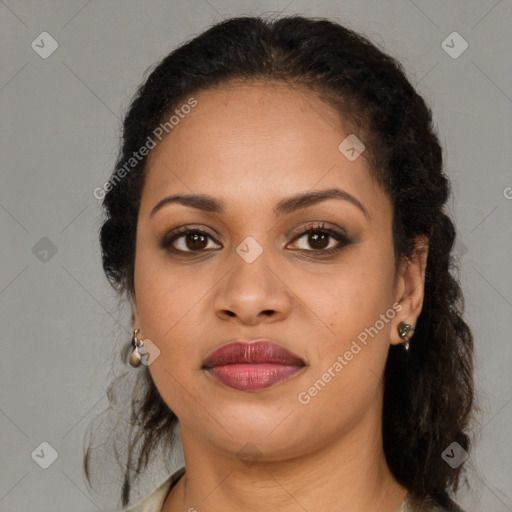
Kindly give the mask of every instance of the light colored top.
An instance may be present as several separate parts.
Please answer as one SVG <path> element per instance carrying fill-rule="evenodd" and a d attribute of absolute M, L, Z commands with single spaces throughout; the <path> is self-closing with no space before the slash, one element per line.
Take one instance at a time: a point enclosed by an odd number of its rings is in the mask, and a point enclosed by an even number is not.
<path fill-rule="evenodd" d="M 174 473 L 147 497 L 137 504 L 127 510 L 126 512 L 161 512 L 163 504 L 170 491 L 176 484 L 181 477 L 185 472 L 185 467 L 182 467 Z M 407 497 L 396 511 L 397 512 L 414 512 L 407 504 Z M 190 510 L 194 510 L 192 507 Z"/>
<path fill-rule="evenodd" d="M 137 504 L 126 510 L 126 512 L 161 512 L 162 507 L 165 500 L 170 491 L 176 484 L 181 477 L 185 472 L 185 467 L 183 466 L 174 473 L 147 497 Z"/>

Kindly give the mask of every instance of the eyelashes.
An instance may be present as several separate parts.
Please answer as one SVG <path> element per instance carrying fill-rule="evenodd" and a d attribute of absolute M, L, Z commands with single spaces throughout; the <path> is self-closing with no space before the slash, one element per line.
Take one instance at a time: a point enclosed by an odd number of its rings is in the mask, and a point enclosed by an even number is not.
<path fill-rule="evenodd" d="M 322 222 L 309 226 L 298 233 L 286 246 L 309 256 L 323 257 L 336 254 L 352 242 L 344 232 L 327 227 Z M 222 249 L 222 245 L 217 241 L 213 235 L 202 229 L 191 226 L 180 226 L 166 235 L 160 242 L 160 247 L 170 253 L 186 257 L 203 256 L 214 251 Z"/>

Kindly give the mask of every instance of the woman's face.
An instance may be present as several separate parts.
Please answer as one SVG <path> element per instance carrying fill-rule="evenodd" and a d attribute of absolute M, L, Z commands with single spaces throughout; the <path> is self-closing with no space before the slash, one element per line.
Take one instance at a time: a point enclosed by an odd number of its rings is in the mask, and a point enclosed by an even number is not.
<path fill-rule="evenodd" d="M 339 150 L 340 142 L 353 133 L 348 124 L 343 127 L 338 115 L 312 93 L 287 87 L 253 84 L 219 88 L 195 94 L 196 104 L 151 153 L 138 219 L 135 270 L 135 327 L 161 351 L 148 367 L 161 396 L 179 419 L 182 433 L 224 453 L 236 454 L 246 443 L 252 443 L 260 457 L 271 459 L 294 456 L 316 449 L 364 426 L 380 435 L 383 372 L 390 342 L 398 343 L 397 325 L 400 319 L 415 323 L 404 296 L 408 284 L 400 271 L 396 277 L 392 239 L 392 206 L 388 197 L 371 176 L 363 153 L 359 158 L 349 142 Z M 202 366 L 208 354 L 231 341 L 265 339 L 302 358 L 304 366 L 289 373 L 289 377 L 266 387 L 237 389 L 218 380 Z M 172 196 L 187 196 L 187 200 L 161 201 Z M 184 227 L 194 231 L 183 235 Z"/>

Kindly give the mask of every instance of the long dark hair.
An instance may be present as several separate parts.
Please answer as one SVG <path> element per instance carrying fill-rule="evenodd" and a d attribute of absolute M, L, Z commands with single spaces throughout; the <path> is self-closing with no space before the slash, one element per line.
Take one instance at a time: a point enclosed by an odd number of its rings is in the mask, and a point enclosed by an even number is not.
<path fill-rule="evenodd" d="M 304 86 L 338 109 L 341 116 L 348 118 L 366 144 L 365 158 L 369 160 L 373 173 L 393 202 L 393 239 L 396 261 L 413 256 L 416 237 L 423 235 L 430 240 L 423 309 L 418 319 L 409 354 L 400 347 L 390 347 L 385 374 L 383 420 L 383 442 L 388 465 L 397 480 L 417 498 L 434 497 L 438 503 L 448 502 L 450 493 L 457 490 L 464 465 L 453 468 L 443 460 L 442 453 L 453 441 L 469 451 L 468 431 L 473 401 L 472 335 L 462 316 L 463 303 L 451 253 L 455 235 L 454 225 L 444 210 L 449 194 L 449 183 L 443 169 L 442 149 L 433 127 L 431 111 L 407 79 L 400 63 L 380 50 L 365 37 L 330 20 L 292 16 L 274 19 L 243 17 L 228 19 L 214 26 L 172 52 L 157 65 L 139 89 L 124 120 L 122 146 L 112 179 L 124 165 L 123 178 L 112 182 L 106 191 L 103 204 L 105 216 L 100 235 L 104 272 L 119 295 L 132 295 L 137 217 L 143 187 L 147 156 L 128 168 L 125 163 L 154 136 L 154 130 L 197 92 L 232 82 L 275 81 Z M 145 367 L 138 376 L 140 395 L 132 397 L 132 431 L 136 434 L 124 467 L 123 505 L 128 504 L 130 486 L 145 467 L 156 449 L 168 449 L 173 443 L 172 430 L 178 419 L 162 399 Z M 83 460 L 89 482 L 89 453 L 88 449 Z"/>

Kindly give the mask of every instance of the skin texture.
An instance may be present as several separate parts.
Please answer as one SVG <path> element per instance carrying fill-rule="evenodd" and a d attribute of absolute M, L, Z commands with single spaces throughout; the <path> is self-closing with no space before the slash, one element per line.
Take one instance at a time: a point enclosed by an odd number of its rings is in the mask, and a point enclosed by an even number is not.
<path fill-rule="evenodd" d="M 134 325 L 159 348 L 160 354 L 149 367 L 158 390 L 179 419 L 187 472 L 164 501 L 164 512 L 195 508 L 200 511 L 306 510 L 395 511 L 407 494 L 387 468 L 382 446 L 381 425 L 384 368 L 390 344 L 402 343 L 396 328 L 402 320 L 414 325 L 422 307 L 427 245 L 423 240 L 415 258 L 396 269 L 392 241 L 392 205 L 388 196 L 373 179 L 363 155 L 351 162 L 337 148 L 342 140 L 355 131 L 311 91 L 284 86 L 256 83 L 227 86 L 195 94 L 198 104 L 151 153 L 138 219 L 135 268 Z M 253 393 L 234 390 L 217 382 L 201 368 L 205 356 L 230 340 L 265 338 L 297 354 L 306 361 L 306 367 L 290 379 Z M 372 326 L 389 310 L 397 312 L 368 342 L 306 405 L 297 400 L 348 350 L 361 332 Z M 294 194 L 338 188 L 357 198 L 367 212 L 344 199 L 328 199 L 278 217 L 272 211 L 278 202 Z M 186 225 L 210 234 L 202 252 L 175 253 L 159 244 L 175 227 Z M 207 194 L 225 203 L 225 213 L 211 213 L 177 203 L 168 203 L 151 216 L 150 212 L 161 199 L 174 194 Z M 314 245 L 305 230 L 321 225 L 346 235 L 351 242 L 332 255 L 322 256 L 320 251 L 339 245 L 332 236 L 323 246 Z M 235 250 L 248 235 L 254 238 L 264 251 L 253 263 L 246 263 Z M 256 448 L 258 461 L 246 466 L 237 454 L 247 442 Z M 185 236 L 173 242 L 176 248 L 186 250 Z"/>

